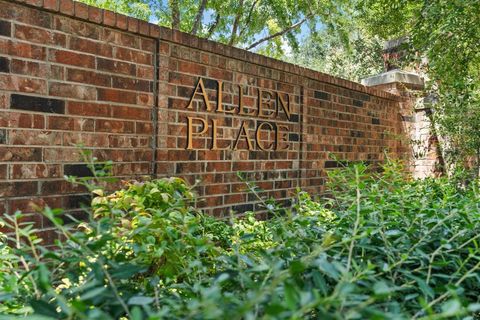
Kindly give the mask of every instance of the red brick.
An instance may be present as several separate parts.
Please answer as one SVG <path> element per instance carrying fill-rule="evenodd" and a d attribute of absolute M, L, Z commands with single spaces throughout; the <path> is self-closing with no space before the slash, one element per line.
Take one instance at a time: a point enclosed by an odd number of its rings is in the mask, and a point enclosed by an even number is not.
<path fill-rule="evenodd" d="M 54 11 L 58 11 L 59 9 L 59 0 L 44 0 L 44 5 L 42 6 L 46 9 Z"/>
<path fill-rule="evenodd" d="M 76 35 L 93 39 L 98 40 L 100 36 L 100 31 L 101 29 L 97 26 L 93 24 L 80 20 L 71 19 L 67 17 L 59 16 L 55 16 L 54 21 L 54 29 L 67 33 L 71 35 Z"/>
<path fill-rule="evenodd" d="M 102 9 L 91 6 L 89 6 L 88 9 L 88 16 L 90 21 L 100 24 L 103 22 L 103 11 Z"/>
<path fill-rule="evenodd" d="M 214 79 L 220 79 L 228 81 L 233 81 L 233 73 L 229 71 L 215 68 L 209 68 L 208 71 L 208 76 Z"/>
<path fill-rule="evenodd" d="M 138 19 L 130 17 L 128 17 L 128 31 L 135 33 L 138 32 L 139 24 L 139 23 Z"/>
<path fill-rule="evenodd" d="M 141 20 L 139 22 L 139 31 L 142 35 L 149 36 L 150 26 L 148 22 Z"/>
<path fill-rule="evenodd" d="M 142 52 L 128 49 L 124 48 L 117 47 L 115 51 L 115 58 L 122 60 L 129 61 L 141 64 L 151 65 L 152 63 L 152 55 L 147 53 Z"/>
<path fill-rule="evenodd" d="M 67 193 L 84 193 L 86 188 L 80 185 L 75 185 L 63 180 L 58 180 L 60 181 L 43 181 L 41 184 L 41 193 L 44 195 L 64 194 Z"/>
<path fill-rule="evenodd" d="M 139 134 L 151 134 L 153 131 L 152 124 L 150 123 L 140 122 L 136 122 L 136 127 L 135 132 Z"/>
<path fill-rule="evenodd" d="M 30 5 L 38 7 L 42 7 L 43 5 L 43 0 L 26 0 L 25 3 Z"/>
<path fill-rule="evenodd" d="M 71 37 L 69 47 L 71 50 L 78 51 L 86 53 L 108 57 L 112 57 L 113 50 L 112 46 L 101 42 L 93 41 L 83 38 L 75 37 Z"/>
<path fill-rule="evenodd" d="M 27 181 L 25 182 L 0 182 L 0 197 L 25 196 L 29 196 L 37 194 L 37 181 Z"/>
<path fill-rule="evenodd" d="M 242 162 L 236 161 L 233 164 L 233 166 L 232 170 L 235 171 L 249 171 L 254 170 L 254 163 L 252 162 Z"/>
<path fill-rule="evenodd" d="M 213 185 L 207 186 L 205 188 L 205 194 L 209 195 L 220 194 L 224 194 L 229 192 L 229 185 L 223 185 L 215 184 L 217 185 Z"/>
<path fill-rule="evenodd" d="M 106 134 L 93 133 L 79 132 L 64 132 L 63 135 L 64 141 L 64 145 L 71 146 L 82 145 L 86 147 L 109 147 L 109 140 Z"/>
<path fill-rule="evenodd" d="M 0 109 L 4 109 L 9 107 L 10 103 L 10 94 L 5 92 L 1 92 L 3 93 L 0 93 Z"/>
<path fill-rule="evenodd" d="M 133 64 L 112 60 L 100 58 L 97 58 L 97 68 L 98 70 L 110 72 L 118 74 L 118 73 L 128 75 L 135 76 L 136 72 L 136 66 Z"/>
<path fill-rule="evenodd" d="M 46 163 L 70 162 L 79 162 L 83 161 L 81 156 L 80 151 L 77 146 L 68 146 L 73 148 L 64 148 L 66 147 L 58 148 L 44 148 L 44 162 Z"/>
<path fill-rule="evenodd" d="M 39 26 L 45 28 L 51 28 L 52 24 L 52 16 L 50 13 L 33 8 L 22 6 L 16 6 L 9 4 L 11 6 L 10 10 L 6 10 L 7 12 L 7 16 L 10 15 L 9 19 L 12 19 L 18 22 L 35 26 Z M 2 7 L 1 11 L 5 11 Z"/>
<path fill-rule="evenodd" d="M 73 130 L 74 128 L 74 119 L 65 117 L 55 116 L 51 116 L 49 117 L 48 118 L 48 123 L 47 125 L 48 129 L 61 130 Z"/>
<path fill-rule="evenodd" d="M 224 198 L 224 204 L 240 204 L 246 202 L 246 198 L 245 194 L 233 194 L 229 195 L 225 195 Z"/>
<path fill-rule="evenodd" d="M 18 210 L 24 212 L 34 212 L 36 207 L 44 207 L 48 205 L 51 208 L 61 208 L 62 204 L 61 198 L 57 197 L 44 197 L 40 198 L 34 197 L 24 199 L 15 199 L 10 201 L 11 212 L 14 212 Z"/>
<path fill-rule="evenodd" d="M 74 3 L 74 7 L 75 15 L 77 18 L 84 19 L 88 19 L 88 7 L 86 4 L 79 2 L 75 1 Z"/>
<path fill-rule="evenodd" d="M 10 144 L 15 145 L 26 145 L 30 146 L 47 145 L 45 146 L 54 145 L 62 145 L 62 138 L 61 134 L 57 132 L 43 131 L 37 131 L 11 130 L 9 133 L 9 138 Z"/>
<path fill-rule="evenodd" d="M 0 74 L 0 87 L 4 90 L 13 91 L 17 91 L 29 93 L 33 93 L 46 94 L 46 81 L 44 80 L 36 79 L 21 77 L 14 75 L 4 75 Z"/>
<path fill-rule="evenodd" d="M 11 168 L 11 179 L 27 179 L 50 178 L 61 178 L 61 170 L 60 165 L 33 164 L 13 164 Z"/>
<path fill-rule="evenodd" d="M 46 56 L 46 49 L 32 44 L 15 42 L 10 40 L 0 38 L 0 53 L 11 55 L 9 56 L 21 57 L 38 60 L 45 60 Z"/>
<path fill-rule="evenodd" d="M 119 77 L 113 77 L 112 82 L 112 86 L 115 88 L 131 90 L 147 92 L 151 92 L 151 82 L 149 81 L 136 79 Z"/>
<path fill-rule="evenodd" d="M 59 8 L 60 12 L 65 14 L 68 15 L 73 15 L 74 13 L 74 2 L 71 0 L 58 0 L 60 1 Z"/>
<path fill-rule="evenodd" d="M 138 120 L 150 120 L 150 110 L 148 109 L 142 108 L 138 108 L 122 106 L 117 106 L 112 108 L 113 112 L 113 117 L 116 118 L 120 118 Z"/>
<path fill-rule="evenodd" d="M 7 164 L 0 164 L 0 180 L 6 180 L 7 178 Z M 1 211 L 0 213 L 1 215 Z"/>
<path fill-rule="evenodd" d="M 12 58 L 11 65 L 11 72 L 17 74 L 28 75 L 38 77 L 46 77 L 48 73 L 48 69 L 47 65 L 38 63 L 39 62 L 28 61 L 13 59 Z"/>
<path fill-rule="evenodd" d="M 150 24 L 150 34 L 149 32 L 150 37 L 155 38 L 160 38 L 160 27 L 157 25 Z"/>
<path fill-rule="evenodd" d="M 90 85 L 109 87 L 111 83 L 111 77 L 107 75 L 97 73 L 93 71 L 88 71 L 77 69 L 67 69 L 67 80 L 69 81 L 81 83 L 92 84 Z"/>
<path fill-rule="evenodd" d="M 136 74 L 138 78 L 148 79 L 150 80 L 154 78 L 154 68 L 149 66 L 144 66 L 138 65 L 137 68 L 137 72 Z"/>
<path fill-rule="evenodd" d="M 20 147 L 2 147 L 0 150 L 0 161 L 5 162 L 16 161 L 14 162 L 41 161 L 42 159 L 42 148 Z"/>
<path fill-rule="evenodd" d="M 123 30 L 127 30 L 127 24 L 128 26 L 127 17 L 125 15 L 117 14 L 116 25 L 116 27 Z"/>
<path fill-rule="evenodd" d="M 209 162 L 208 164 L 207 162 L 207 167 L 206 171 L 209 172 L 215 172 L 220 171 L 218 172 L 230 171 L 231 165 L 231 163 L 229 162 Z"/>
<path fill-rule="evenodd" d="M 113 12 L 108 10 L 104 10 L 103 13 L 103 23 L 106 25 L 111 26 L 115 26 L 116 22 L 116 14 Z"/>
<path fill-rule="evenodd" d="M 65 47 L 66 43 L 66 36 L 62 34 L 56 33 L 51 32 L 44 29 L 41 29 L 28 26 L 21 25 L 17 25 L 15 29 L 15 37 L 19 39 L 26 40 L 35 43 Z"/>
<path fill-rule="evenodd" d="M 137 105 L 142 106 L 146 106 L 150 107 L 154 105 L 154 97 L 152 93 L 145 93 L 139 92 L 137 95 Z"/>
<path fill-rule="evenodd" d="M 58 50 L 50 50 L 49 57 L 49 61 L 55 62 L 63 64 L 78 66 L 80 67 L 93 69 L 95 66 L 95 58 L 94 56 L 82 54 L 70 51 Z"/>
<path fill-rule="evenodd" d="M 100 117 L 110 117 L 112 112 L 111 110 L 111 106 L 106 104 L 88 103 L 83 102 L 69 101 L 68 104 L 68 109 L 67 113 L 73 115 L 89 116 Z"/>
<path fill-rule="evenodd" d="M 50 83 L 49 94 L 55 96 L 85 100 L 96 100 L 96 92 L 95 88 L 91 87 L 78 85 L 74 84 L 56 83 Z"/>
<path fill-rule="evenodd" d="M 129 121 L 107 120 L 101 119 L 97 119 L 96 121 L 95 130 L 98 132 L 124 133 L 133 133 L 134 131 L 134 123 Z"/>
<path fill-rule="evenodd" d="M 122 103 L 131 104 L 135 104 L 136 102 L 136 93 L 132 92 L 127 92 L 119 90 L 107 89 L 99 88 L 98 91 L 98 100 L 103 101 L 108 101 Z"/>
<path fill-rule="evenodd" d="M 178 66 L 178 71 L 185 73 L 196 75 L 201 75 L 205 76 L 206 74 L 206 67 L 195 63 L 184 61 L 179 61 Z"/>
<path fill-rule="evenodd" d="M 162 55 L 168 55 L 170 51 L 170 45 L 166 42 L 164 42 L 162 41 L 159 46 L 159 53 Z"/>

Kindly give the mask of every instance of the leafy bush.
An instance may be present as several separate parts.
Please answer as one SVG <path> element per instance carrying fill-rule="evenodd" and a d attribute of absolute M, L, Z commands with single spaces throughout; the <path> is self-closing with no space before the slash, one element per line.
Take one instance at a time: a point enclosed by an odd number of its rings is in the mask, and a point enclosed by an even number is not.
<path fill-rule="evenodd" d="M 478 186 L 474 182 L 466 187 L 445 179 L 410 180 L 396 164 L 390 163 L 379 173 L 372 173 L 363 164 L 330 172 L 329 198 L 314 202 L 308 194 L 300 191 L 291 207 L 285 208 L 264 203 L 274 217 L 266 221 L 258 220 L 252 212 L 241 218 L 232 216 L 229 221 L 218 221 L 191 207 L 194 196 L 183 180 L 174 178 L 127 184 L 123 189 L 107 196 L 96 189 L 89 220 L 64 226 L 58 217 L 62 210 L 45 209 L 44 214 L 53 221 L 62 237 L 54 249 L 42 246 L 32 227 L 21 222 L 22 213 L 3 219 L 16 233 L 5 237 L 1 250 L 0 265 L 0 311 L 7 317 L 31 315 L 57 319 L 110 319 L 124 317 L 132 319 L 300 319 L 307 318 L 330 319 L 398 319 L 421 318 L 429 319 L 456 318 L 473 319 L 480 309 L 479 200 Z"/>

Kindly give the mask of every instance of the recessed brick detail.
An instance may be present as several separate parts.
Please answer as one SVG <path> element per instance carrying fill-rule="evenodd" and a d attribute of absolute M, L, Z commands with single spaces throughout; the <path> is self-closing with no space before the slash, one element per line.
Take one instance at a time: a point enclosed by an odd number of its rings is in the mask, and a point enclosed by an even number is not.
<path fill-rule="evenodd" d="M 11 97 L 10 108 L 14 109 L 48 113 L 65 114 L 65 101 L 57 99 L 39 97 L 16 94 L 12 94 Z"/>
<path fill-rule="evenodd" d="M 0 36 L 4 36 L 9 37 L 11 36 L 11 23 L 7 21 L 1 20 L 0 21 Z"/>
<path fill-rule="evenodd" d="M 363 101 L 357 100 L 353 100 L 353 105 L 357 107 L 363 107 Z"/>
<path fill-rule="evenodd" d="M 10 72 L 10 60 L 8 58 L 4 57 L 0 57 L 0 72 L 6 73 Z"/>
<path fill-rule="evenodd" d="M 7 133 L 6 129 L 0 129 L 0 144 L 6 144 L 7 142 Z"/>
<path fill-rule="evenodd" d="M 91 177 L 94 175 L 93 174 L 89 167 L 85 164 L 67 164 L 69 165 L 64 165 L 64 175 L 70 176 L 81 177 Z"/>
<path fill-rule="evenodd" d="M 325 92 L 320 91 L 316 91 L 314 92 L 314 96 L 316 99 L 329 100 L 330 100 L 330 94 L 329 94 Z"/>

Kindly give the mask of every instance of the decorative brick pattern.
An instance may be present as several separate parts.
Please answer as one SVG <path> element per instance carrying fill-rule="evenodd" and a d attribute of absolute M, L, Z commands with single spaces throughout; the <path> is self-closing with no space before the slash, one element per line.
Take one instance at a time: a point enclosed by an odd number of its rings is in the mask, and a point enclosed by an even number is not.
<path fill-rule="evenodd" d="M 260 208 L 259 200 L 247 192 L 236 172 L 243 172 L 246 179 L 255 181 L 262 190 L 260 196 L 273 197 L 286 203 L 298 186 L 315 194 L 322 193 L 326 170 L 347 161 L 365 161 L 372 164 L 383 160 L 384 149 L 401 156 L 406 148 L 398 137 L 402 132 L 399 104 L 406 98 L 217 43 L 68 0 L 45 0 L 26 5 L 18 1 L 0 2 L 0 152 L 0 208 L 8 213 L 16 210 L 31 211 L 30 203 L 66 208 L 75 212 L 86 199 L 82 188 L 63 181 L 63 175 L 89 176 L 91 171 L 83 164 L 77 145 L 84 144 L 100 160 L 114 160 L 113 171 L 116 176 L 126 179 L 148 175 L 157 177 L 179 175 L 193 184 L 198 179 L 199 206 L 218 217 Z M 40 228 L 47 229 L 51 226 L 34 213 L 31 218 Z M 329 153 L 336 155 L 340 162 L 330 160 Z"/>

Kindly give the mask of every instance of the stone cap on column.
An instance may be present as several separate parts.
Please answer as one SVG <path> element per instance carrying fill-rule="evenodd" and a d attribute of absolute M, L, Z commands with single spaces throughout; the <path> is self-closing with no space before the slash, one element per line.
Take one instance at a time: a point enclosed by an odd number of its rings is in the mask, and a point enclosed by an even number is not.
<path fill-rule="evenodd" d="M 401 83 L 408 86 L 420 88 L 424 88 L 424 79 L 417 74 L 400 70 L 399 69 L 395 69 L 373 76 L 361 80 L 362 84 L 369 87 L 383 85 L 393 83 Z"/>

